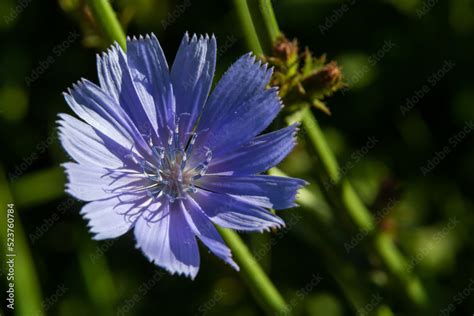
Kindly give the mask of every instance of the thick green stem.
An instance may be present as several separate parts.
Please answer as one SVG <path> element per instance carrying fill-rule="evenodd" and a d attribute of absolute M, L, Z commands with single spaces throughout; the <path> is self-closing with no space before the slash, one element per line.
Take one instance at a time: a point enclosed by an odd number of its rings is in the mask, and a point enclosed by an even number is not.
<path fill-rule="evenodd" d="M 120 24 L 108 0 L 87 0 L 87 3 L 91 10 L 98 25 L 110 43 L 110 44 L 116 41 L 125 51 L 126 47 L 126 37 Z"/>
<path fill-rule="evenodd" d="M 280 294 L 250 252 L 237 233 L 231 230 L 218 227 L 219 231 L 227 244 L 232 250 L 233 256 L 238 265 L 240 266 L 241 274 L 259 303 L 269 315 L 288 315 L 289 311 L 285 302 Z"/>

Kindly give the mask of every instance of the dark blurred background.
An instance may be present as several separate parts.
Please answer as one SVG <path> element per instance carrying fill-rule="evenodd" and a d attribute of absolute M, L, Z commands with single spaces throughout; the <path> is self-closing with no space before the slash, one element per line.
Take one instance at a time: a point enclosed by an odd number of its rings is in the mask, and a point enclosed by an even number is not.
<path fill-rule="evenodd" d="M 350 178 L 364 202 L 376 213 L 392 198 L 394 205 L 378 223 L 390 233 L 428 288 L 431 301 L 440 315 L 471 315 L 474 311 L 473 217 L 474 153 L 474 78 L 472 74 L 474 50 L 474 2 L 467 0 L 338 1 L 328 0 L 273 0 L 273 6 L 282 31 L 319 55 L 324 54 L 342 66 L 348 87 L 327 100 L 332 116 L 315 112 L 346 176 Z M 31 306 L 41 305 L 46 315 L 259 315 L 263 313 L 238 274 L 202 248 L 201 270 L 195 281 L 167 274 L 153 265 L 137 250 L 131 233 L 112 241 L 93 241 L 79 212 L 82 204 L 64 194 L 64 176 L 59 164 L 68 160 L 57 141 L 56 122 L 58 112 L 70 112 L 61 94 L 82 76 L 96 82 L 95 54 L 106 46 L 81 0 L 40 1 L 36 0 L 1 0 L 0 5 L 0 195 L 1 209 L 13 201 L 16 211 L 17 293 L 17 315 L 38 315 Z M 328 263 L 320 248 L 311 241 L 311 223 L 299 209 L 291 209 L 281 215 L 291 224 L 283 233 L 264 236 L 244 236 L 271 278 L 299 315 L 351 315 L 355 313 L 328 268 Z M 232 1 L 182 1 L 122 0 L 113 2 L 128 35 L 156 33 L 170 64 L 184 32 L 216 34 L 219 46 L 217 78 L 240 55 L 248 51 Z M 281 166 L 286 173 L 312 180 L 311 155 L 298 148 Z M 386 276 L 374 267 L 370 276 L 382 285 Z M 359 270 L 359 259 L 351 254 L 344 263 Z M 5 286 L 5 265 L 2 265 L 2 294 Z M 456 310 L 442 314 L 451 304 Z M 0 312 L 6 309 L 3 298 Z M 367 146 L 372 138 L 376 146 Z M 2 258 L 5 242 L 2 238 Z"/>

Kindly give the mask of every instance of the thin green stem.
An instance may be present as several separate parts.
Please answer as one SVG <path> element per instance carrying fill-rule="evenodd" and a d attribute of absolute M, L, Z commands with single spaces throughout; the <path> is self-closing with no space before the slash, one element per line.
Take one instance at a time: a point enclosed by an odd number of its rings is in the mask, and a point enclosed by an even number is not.
<path fill-rule="evenodd" d="M 397 248 L 392 239 L 387 233 L 377 232 L 372 239 L 375 245 L 376 250 L 383 259 L 390 272 L 396 276 L 401 282 L 404 290 L 416 305 L 424 308 L 428 308 L 428 298 L 424 287 L 420 279 L 414 274 L 407 272 L 409 266 L 407 261 Z"/>
<path fill-rule="evenodd" d="M 239 22 L 248 48 L 258 55 L 263 55 L 263 51 L 258 38 L 255 32 L 253 23 L 246 0 L 234 0 L 234 5 Z"/>
<path fill-rule="evenodd" d="M 326 228 L 333 225 L 328 224 L 332 221 L 332 213 L 322 211 L 324 208 L 319 207 L 318 199 L 307 188 L 302 188 L 299 193 L 298 203 L 306 207 L 312 217 L 316 219 L 318 229 L 312 232 L 314 238 L 309 238 L 309 240 L 315 241 L 318 246 L 325 254 L 326 261 L 329 270 L 338 282 L 342 289 L 353 305 L 355 310 L 363 307 L 368 300 L 368 296 L 364 292 L 364 288 L 360 288 L 361 283 L 357 281 L 356 274 L 348 271 L 352 268 L 345 265 L 339 261 L 339 257 L 335 255 L 333 251 L 324 237 L 317 235 L 323 231 L 328 231 Z M 266 43 L 265 47 L 267 52 L 271 49 L 273 43 L 281 34 L 278 28 L 270 3 L 261 2 L 251 1 L 249 6 L 253 12 L 253 16 L 257 30 L 253 29 L 252 33 L 256 35 L 258 31 L 260 41 Z M 284 176 L 283 172 L 276 168 L 270 169 L 270 174 L 275 175 Z M 244 14 L 240 13 L 239 15 L 241 19 Z M 330 163 L 330 159 L 325 160 Z M 337 166 L 333 169 L 337 171 Z"/>
<path fill-rule="evenodd" d="M 237 233 L 231 230 L 219 227 L 218 229 L 227 244 L 232 249 L 233 257 L 241 269 L 241 274 L 257 300 L 269 315 L 288 315 L 289 311 L 285 302 L 282 297 L 268 277 L 257 262 Z"/>
<path fill-rule="evenodd" d="M 346 179 L 342 180 L 339 171 L 339 166 L 331 150 L 317 121 L 308 107 L 303 111 L 302 119 L 302 123 L 310 141 L 316 153 L 321 165 L 322 172 L 324 172 L 324 177 L 321 182 L 331 187 L 335 187 L 340 194 L 334 198 L 339 199 L 345 207 L 351 218 L 355 223 L 357 227 L 364 231 L 372 232 L 375 227 L 373 218 L 360 200 L 350 184 Z"/>
<path fill-rule="evenodd" d="M 125 51 L 126 47 L 126 37 L 113 9 L 110 4 L 108 0 L 87 0 L 87 3 L 93 13 L 94 17 L 100 28 L 111 44 L 116 41 Z"/>
<path fill-rule="evenodd" d="M 278 24 L 271 4 L 271 0 L 247 0 L 248 5 L 255 29 L 261 44 L 265 52 L 271 51 L 274 42 L 282 35 L 278 26 Z"/>
<path fill-rule="evenodd" d="M 391 237 L 379 232 L 376 228 L 373 217 L 370 212 L 362 202 L 349 181 L 338 173 L 339 167 L 316 119 L 308 106 L 304 111 L 302 120 L 302 124 L 307 134 L 316 155 L 316 159 L 320 162 L 320 167 L 317 174 L 321 183 L 329 183 L 326 192 L 329 200 L 335 207 L 340 209 L 345 214 L 347 214 L 359 231 L 363 232 L 370 238 L 377 253 L 387 268 L 403 287 L 409 298 L 414 304 L 420 307 L 425 307 L 427 300 L 427 295 L 421 282 L 415 274 L 409 272 L 407 262 L 403 255 L 395 245 Z"/>
<path fill-rule="evenodd" d="M 345 254 L 340 251 L 341 247 L 334 242 L 334 234 L 342 234 L 338 230 L 333 214 L 324 200 L 319 191 L 301 188 L 298 193 L 296 202 L 301 206 L 301 211 L 306 213 L 310 219 L 313 218 L 312 222 L 303 221 L 302 226 L 310 227 L 299 234 L 305 241 L 316 247 L 324 259 L 324 263 L 327 269 L 336 281 L 346 297 L 353 307 L 355 311 L 362 311 L 371 298 L 375 290 L 367 280 L 368 276 L 363 274 L 354 266 L 346 264 Z M 390 308 L 386 305 L 381 305 L 376 310 L 374 315 L 392 315 Z M 275 167 L 269 171 L 269 175 L 287 177 L 286 173 Z"/>
<path fill-rule="evenodd" d="M 373 242 L 374 247 L 388 269 L 404 287 L 410 300 L 419 307 L 426 307 L 427 296 L 422 284 L 415 274 L 409 273 L 406 264 L 406 260 L 395 245 L 390 237 L 380 235 L 376 229 L 373 217 L 358 196 L 349 181 L 340 175 L 338 163 L 329 147 L 316 119 L 308 107 L 302 115 L 302 124 L 308 135 L 320 166 L 318 174 L 320 183 L 330 183 L 331 190 L 326 190 L 330 203 L 348 215 L 359 231 L 367 232 Z M 281 34 L 273 10 L 271 0 L 248 0 L 249 7 L 256 31 L 265 53 L 270 53 L 274 43 Z"/>
<path fill-rule="evenodd" d="M 246 0 L 234 0 L 233 2 L 236 13 L 247 47 L 251 50 L 257 55 L 263 55 L 263 51 L 260 44 L 259 40 L 255 32 L 254 26 L 249 10 Z M 253 254 L 265 244 L 269 242 L 269 238 L 270 238 L 268 234 L 255 234 L 251 236 L 250 244 L 250 248 Z M 266 252 L 265 255 L 261 256 L 258 261 L 264 270 L 267 271 L 270 266 L 270 252 Z"/>

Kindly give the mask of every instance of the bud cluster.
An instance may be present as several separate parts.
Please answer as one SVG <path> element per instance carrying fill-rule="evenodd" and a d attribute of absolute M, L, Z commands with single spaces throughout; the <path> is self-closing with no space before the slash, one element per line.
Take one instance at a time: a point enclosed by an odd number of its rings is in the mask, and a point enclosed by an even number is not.
<path fill-rule="evenodd" d="M 300 103 L 309 103 L 327 114 L 331 114 L 329 110 L 322 100 L 344 86 L 342 73 L 340 68 L 335 61 L 327 62 L 325 55 L 318 57 L 314 57 L 307 47 L 301 54 L 297 40 L 289 40 L 283 36 L 274 45 L 272 55 L 265 57 L 265 61 L 274 67 L 274 74 L 271 84 L 280 88 L 280 96 L 285 99 L 285 103 L 289 104 Z"/>

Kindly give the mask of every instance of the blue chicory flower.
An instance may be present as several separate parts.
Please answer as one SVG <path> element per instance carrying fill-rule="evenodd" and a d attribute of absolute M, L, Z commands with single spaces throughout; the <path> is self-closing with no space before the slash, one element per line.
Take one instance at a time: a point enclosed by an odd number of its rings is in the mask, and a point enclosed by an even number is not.
<path fill-rule="evenodd" d="M 158 40 L 154 35 L 127 40 L 126 54 L 117 44 L 96 59 L 100 86 L 83 79 L 64 94 L 68 104 L 82 121 L 66 114 L 60 114 L 59 126 L 61 142 L 66 151 L 76 161 L 63 164 L 68 176 L 67 192 L 73 196 L 87 202 L 80 212 L 88 221 L 95 239 L 116 238 L 133 229 L 137 244 L 149 260 L 171 272 L 195 277 L 199 268 L 200 260 L 196 237 L 213 253 L 238 270 L 230 251 L 213 224 L 241 231 L 262 231 L 285 225 L 282 219 L 265 209 L 273 208 L 277 210 L 293 207 L 296 193 L 305 182 L 298 179 L 270 176 L 260 174 L 279 163 L 295 146 L 296 125 L 259 136 L 283 107 L 275 88 L 266 88 L 272 71 L 248 54 L 237 60 L 223 76 L 209 96 L 215 68 L 216 50 L 216 37 L 191 37 L 185 34 L 170 72 Z"/>

